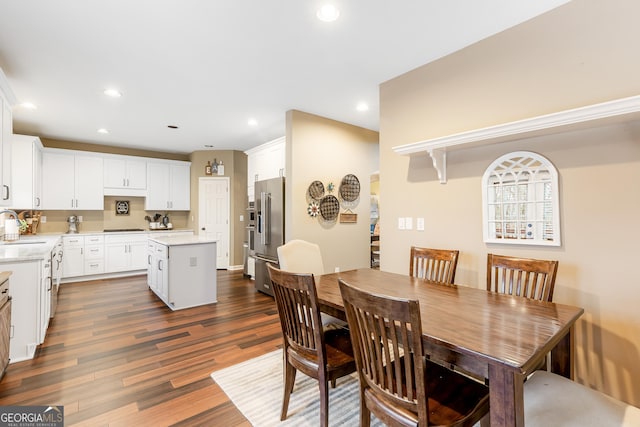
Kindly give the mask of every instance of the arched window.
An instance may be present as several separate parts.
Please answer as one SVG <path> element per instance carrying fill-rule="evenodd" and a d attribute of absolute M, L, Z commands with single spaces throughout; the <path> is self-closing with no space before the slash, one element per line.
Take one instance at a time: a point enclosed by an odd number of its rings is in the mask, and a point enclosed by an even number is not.
<path fill-rule="evenodd" d="M 488 167 L 483 176 L 483 209 L 484 241 L 488 243 L 501 243 L 560 246 L 559 198 L 558 173 L 549 160 L 536 153 L 523 151 L 509 153 L 497 159 Z"/>

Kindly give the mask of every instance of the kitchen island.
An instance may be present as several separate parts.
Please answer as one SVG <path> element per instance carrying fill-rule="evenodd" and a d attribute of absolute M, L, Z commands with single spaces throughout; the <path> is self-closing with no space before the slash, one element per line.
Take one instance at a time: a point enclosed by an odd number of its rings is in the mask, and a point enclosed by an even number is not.
<path fill-rule="evenodd" d="M 199 236 L 159 236 L 148 238 L 148 260 L 147 281 L 150 289 L 172 310 L 176 310 L 208 304 L 217 302 L 217 287 L 216 270 L 217 246 L 216 241 Z"/>
<path fill-rule="evenodd" d="M 9 292 L 12 298 L 11 319 L 11 332 L 9 356 L 11 363 L 32 359 L 38 345 L 44 341 L 52 312 L 52 292 L 56 287 L 54 272 L 59 265 L 59 260 L 55 259 L 53 255 L 61 236 L 38 236 L 21 236 L 20 240 L 13 242 L 0 242 L 0 271 L 11 272 L 11 288 Z"/>

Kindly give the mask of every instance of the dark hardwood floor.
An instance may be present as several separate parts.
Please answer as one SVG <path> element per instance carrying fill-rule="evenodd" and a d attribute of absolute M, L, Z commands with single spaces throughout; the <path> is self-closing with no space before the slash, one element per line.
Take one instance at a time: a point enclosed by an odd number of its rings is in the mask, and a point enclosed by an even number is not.
<path fill-rule="evenodd" d="M 64 405 L 65 426 L 246 426 L 250 425 L 210 377 L 211 372 L 269 352 L 281 347 L 281 333 L 275 304 L 272 298 L 255 291 L 252 281 L 244 278 L 241 271 L 231 272 L 220 270 L 218 274 L 218 303 L 172 312 L 147 288 L 145 276 L 61 285 L 58 309 L 46 337 L 33 360 L 10 364 L 6 374 L 0 384 L 0 405 Z"/>

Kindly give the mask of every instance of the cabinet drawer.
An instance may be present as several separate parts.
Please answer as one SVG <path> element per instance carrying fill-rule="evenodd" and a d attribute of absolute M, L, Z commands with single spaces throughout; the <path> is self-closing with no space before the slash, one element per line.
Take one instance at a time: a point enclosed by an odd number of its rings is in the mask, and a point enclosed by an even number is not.
<path fill-rule="evenodd" d="M 85 265 L 84 274 L 87 275 L 96 274 L 100 274 L 104 273 L 104 261 L 102 260 L 87 260 L 85 261 Z"/>
<path fill-rule="evenodd" d="M 84 254 L 85 256 L 85 260 L 90 260 L 103 259 L 104 257 L 104 246 L 88 245 L 85 248 Z"/>
<path fill-rule="evenodd" d="M 84 241 L 85 241 L 83 236 L 64 236 L 62 237 L 63 245 L 66 247 L 83 247 L 84 245 Z"/>
<path fill-rule="evenodd" d="M 88 236 L 84 236 L 86 246 L 87 245 L 102 245 L 104 242 L 104 236 L 100 235 L 92 235 Z"/>
<path fill-rule="evenodd" d="M 155 256 L 161 259 L 166 258 L 167 258 L 168 251 L 168 247 L 164 245 L 160 244 L 155 245 L 155 250 L 154 252 Z"/>

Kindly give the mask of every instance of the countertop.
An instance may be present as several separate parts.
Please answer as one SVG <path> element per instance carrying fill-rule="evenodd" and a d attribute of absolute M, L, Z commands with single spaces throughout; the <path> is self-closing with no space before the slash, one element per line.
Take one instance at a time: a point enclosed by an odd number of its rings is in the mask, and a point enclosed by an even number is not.
<path fill-rule="evenodd" d="M 171 234 L 177 232 L 192 231 L 192 229 L 175 229 L 169 230 L 164 229 L 160 230 L 151 230 L 127 232 L 116 232 L 88 231 L 71 234 L 61 233 L 48 233 L 33 235 L 21 235 L 19 241 L 5 243 L 0 241 L 0 263 L 4 263 L 48 259 L 52 250 L 59 239 L 64 236 L 103 235 L 142 234 L 148 234 L 150 238 L 157 232 L 161 232 L 154 239 L 166 237 L 170 238 Z M 187 243 L 173 243 L 176 244 L 189 244 Z M 198 237 L 196 236 L 183 236 L 186 237 Z M 174 236 L 177 240 L 180 236 Z"/>
<path fill-rule="evenodd" d="M 193 235 L 191 236 L 165 236 L 149 237 L 149 239 L 158 243 L 169 246 L 188 245 L 199 244 L 216 243 L 216 240 L 197 235 Z"/>
<path fill-rule="evenodd" d="M 0 263 L 23 261 L 28 261 L 45 259 L 49 259 L 52 250 L 60 238 L 60 234 L 49 235 L 20 236 L 19 240 L 15 242 L 4 243 L 0 243 Z"/>

